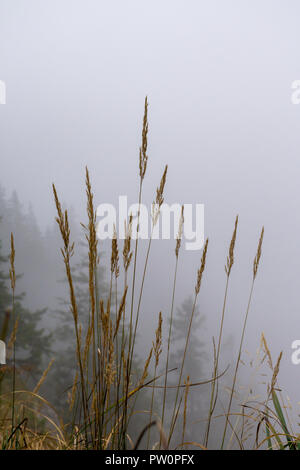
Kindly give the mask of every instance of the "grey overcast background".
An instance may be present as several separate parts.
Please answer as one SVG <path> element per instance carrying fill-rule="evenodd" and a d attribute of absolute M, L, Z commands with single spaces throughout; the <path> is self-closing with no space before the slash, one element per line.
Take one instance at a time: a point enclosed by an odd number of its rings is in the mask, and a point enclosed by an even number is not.
<path fill-rule="evenodd" d="M 217 335 L 225 284 L 224 266 L 236 214 L 240 216 L 235 263 L 230 286 L 225 336 L 232 339 L 232 355 L 236 351 L 250 287 L 253 260 L 261 227 L 265 226 L 263 253 L 250 313 L 245 350 L 254 358 L 263 331 L 275 358 L 283 350 L 280 383 L 285 393 L 291 397 L 295 416 L 298 412 L 300 367 L 291 363 L 291 342 L 300 338 L 300 106 L 291 104 L 292 82 L 300 77 L 299 47 L 300 41 L 300 3 L 296 1 L 257 0 L 135 1 L 0 0 L 0 79 L 7 83 L 7 104 L 0 106 L 0 126 L 1 184 L 9 195 L 15 188 L 24 207 L 31 203 L 41 229 L 53 224 L 54 212 L 50 183 L 55 182 L 63 200 L 73 208 L 80 221 L 85 217 L 84 167 L 88 165 L 96 195 L 95 202 L 117 202 L 118 195 L 127 194 L 130 202 L 136 202 L 138 189 L 138 152 L 145 94 L 149 99 L 149 161 L 145 184 L 145 201 L 150 204 L 165 164 L 169 165 L 165 202 L 205 203 L 205 235 L 210 238 L 207 265 L 199 305 L 205 319 L 203 335 L 211 348 L 211 337 Z M 148 351 L 159 308 L 168 313 L 174 263 L 174 242 L 155 242 L 147 278 L 142 320 L 149 333 L 146 338 Z M 201 252 L 181 252 L 177 304 L 193 291 Z"/>

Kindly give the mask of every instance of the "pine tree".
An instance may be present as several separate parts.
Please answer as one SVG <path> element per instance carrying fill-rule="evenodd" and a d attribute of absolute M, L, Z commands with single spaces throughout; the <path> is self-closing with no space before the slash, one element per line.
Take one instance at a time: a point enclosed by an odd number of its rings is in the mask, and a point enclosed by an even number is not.
<path fill-rule="evenodd" d="M 183 377 L 189 375 L 191 380 L 198 380 L 202 372 L 202 364 L 204 351 L 203 348 L 203 344 L 201 341 L 201 326 L 203 322 L 203 317 L 201 318 L 199 306 L 196 305 L 194 315 L 193 322 L 190 334 L 183 372 Z M 176 367 L 181 363 L 183 356 L 186 342 L 186 338 L 191 314 L 193 307 L 193 301 L 192 297 L 188 297 L 177 310 L 173 320 L 172 335 L 172 343 L 175 350 L 172 352 L 170 360 L 171 366 Z"/>
<path fill-rule="evenodd" d="M 203 374 L 205 354 L 204 343 L 200 340 L 203 336 L 202 327 L 203 321 L 203 317 L 200 312 L 200 308 L 196 305 L 184 364 L 182 380 L 186 380 L 189 375 L 189 383 L 195 383 L 200 382 L 204 379 Z M 185 348 L 188 329 L 193 307 L 193 297 L 188 297 L 177 310 L 173 318 L 172 337 L 172 345 L 173 349 L 170 356 L 170 368 L 177 368 L 176 372 L 172 374 L 172 383 L 177 386 L 178 382 L 179 372 L 182 362 Z M 197 387 L 190 387 L 188 398 L 187 415 L 187 421 L 190 423 L 186 430 L 186 439 L 189 435 L 192 440 L 193 430 L 192 422 L 194 422 L 201 417 L 201 404 L 203 393 L 206 389 L 201 386 Z M 177 421 L 177 427 L 178 439 L 181 439 L 182 410 Z M 175 392 L 169 394 L 169 403 L 170 409 L 173 409 L 173 395 Z M 199 432 L 199 424 L 194 424 L 194 431 Z M 183 409 L 184 396 L 183 398 L 181 410 Z"/>
<path fill-rule="evenodd" d="M 51 339 L 39 325 L 46 310 L 30 311 L 23 306 L 23 300 L 26 294 L 20 294 L 15 297 L 14 309 L 15 317 L 18 321 L 18 326 L 16 336 L 16 355 L 17 367 L 20 372 L 26 371 L 26 376 L 36 380 L 40 374 L 44 365 L 44 358 L 49 356 Z M 3 340 L 8 338 L 12 332 L 13 328 L 11 311 L 12 307 L 12 295 L 10 287 L 8 257 L 2 255 L 2 244 L 0 240 L 0 329 Z M 17 283 L 19 277 L 17 275 Z M 4 327 L 7 323 L 7 328 Z"/>

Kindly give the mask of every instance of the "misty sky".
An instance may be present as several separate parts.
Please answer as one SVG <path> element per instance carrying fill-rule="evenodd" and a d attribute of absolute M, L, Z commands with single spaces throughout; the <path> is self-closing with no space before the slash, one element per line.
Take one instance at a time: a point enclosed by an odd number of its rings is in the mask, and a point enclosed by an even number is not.
<path fill-rule="evenodd" d="M 138 152 L 145 94 L 149 99 L 149 163 L 145 183 L 145 201 L 151 204 L 165 164 L 169 165 L 165 198 L 168 203 L 205 203 L 205 233 L 209 238 L 208 264 L 200 300 L 201 308 L 206 319 L 205 336 L 216 336 L 225 284 L 224 267 L 236 213 L 240 216 L 235 265 L 230 286 L 226 335 L 232 335 L 237 345 L 250 287 L 253 260 L 261 227 L 266 226 L 263 253 L 247 330 L 247 348 L 254 357 L 263 330 L 274 356 L 284 351 L 280 383 L 296 404 L 299 399 L 297 382 L 300 375 L 300 367 L 291 364 L 291 343 L 300 336 L 300 107 L 291 103 L 291 83 L 300 77 L 299 47 L 300 39 L 299 21 L 300 5 L 298 1 L 254 0 L 141 1 L 51 0 L 0 0 L 0 80 L 5 81 L 7 89 L 6 105 L 0 105 L 0 143 L 1 167 L 0 181 L 9 195 L 14 188 L 25 207 L 31 202 L 40 226 L 52 225 L 55 212 L 50 185 L 54 181 L 61 197 L 82 218 L 85 205 L 84 168 L 88 165 L 95 192 L 95 203 L 116 202 L 119 195 L 126 194 L 131 202 L 137 202 L 138 182 Z M 173 243 L 156 241 L 148 274 L 152 284 L 145 294 L 146 324 L 151 325 L 161 305 L 168 311 L 172 278 L 169 274 L 174 265 Z M 179 292 L 184 296 L 192 293 L 201 252 L 183 252 L 179 276 Z M 152 293 L 156 292 L 154 309 L 152 303 Z"/>

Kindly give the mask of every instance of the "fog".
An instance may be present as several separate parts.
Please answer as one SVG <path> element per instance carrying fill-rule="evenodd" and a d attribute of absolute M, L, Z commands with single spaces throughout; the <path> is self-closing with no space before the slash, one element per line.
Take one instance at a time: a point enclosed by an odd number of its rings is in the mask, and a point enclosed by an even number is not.
<path fill-rule="evenodd" d="M 246 333 L 245 356 L 254 358 L 263 332 L 275 359 L 283 351 L 279 380 L 285 395 L 291 396 L 294 417 L 298 414 L 300 366 L 291 364 L 292 342 L 299 338 L 300 229 L 299 214 L 299 189 L 300 107 L 291 103 L 292 82 L 300 78 L 299 47 L 299 2 L 261 1 L 134 1 L 53 0 L 48 2 L 0 0 L 0 79 L 6 83 L 6 105 L 0 105 L 0 144 L 1 166 L 0 183 L 9 198 L 14 189 L 25 209 L 31 204 L 41 233 L 53 226 L 55 214 L 51 185 L 54 181 L 60 197 L 72 211 L 79 227 L 79 221 L 85 222 L 85 165 L 89 168 L 97 205 L 104 202 L 117 205 L 119 195 L 127 195 L 130 204 L 138 201 L 138 155 L 141 138 L 144 99 L 147 94 L 149 102 L 148 166 L 143 189 L 143 201 L 150 206 L 164 168 L 168 164 L 165 203 L 203 203 L 205 207 L 205 236 L 209 238 L 207 263 L 198 305 L 204 318 L 202 340 L 206 341 L 208 354 L 212 354 L 212 337 L 218 335 L 226 278 L 224 269 L 235 218 L 239 214 L 237 242 L 226 311 L 224 338 L 228 343 L 222 368 L 226 368 L 229 356 L 235 359 L 252 279 L 252 267 L 261 228 L 265 227 L 262 257 L 255 286 Z M 140 352 L 149 349 L 157 323 L 158 311 L 169 314 L 175 261 L 175 241 L 153 241 L 142 303 L 141 325 L 147 333 L 139 345 Z M 184 245 L 180 254 L 176 306 L 193 293 L 202 251 L 184 251 Z M 54 282 L 40 288 L 48 298 L 32 291 L 27 293 L 31 298 L 38 294 L 38 304 L 43 307 L 56 295 Z M 31 276 L 31 266 L 24 270 L 24 279 Z M 211 374 L 208 366 L 205 379 Z"/>

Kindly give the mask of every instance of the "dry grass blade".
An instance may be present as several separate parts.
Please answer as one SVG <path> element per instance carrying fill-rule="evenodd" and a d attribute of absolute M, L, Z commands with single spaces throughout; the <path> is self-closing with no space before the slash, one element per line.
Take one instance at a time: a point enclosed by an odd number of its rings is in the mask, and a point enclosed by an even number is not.
<path fill-rule="evenodd" d="M 158 325 L 156 332 L 155 338 L 155 342 L 153 342 L 153 349 L 155 362 L 154 369 L 154 377 L 156 377 L 157 369 L 159 363 L 159 359 L 162 351 L 162 316 L 161 312 L 159 312 L 159 316 Z M 149 423 L 152 421 L 153 410 L 154 400 L 154 388 L 153 386 L 151 400 L 150 412 Z M 151 430 L 149 426 L 148 432 L 147 447 L 147 449 L 149 449 L 150 439 Z"/>
<path fill-rule="evenodd" d="M 114 334 L 114 338 L 115 338 L 118 332 L 121 319 L 125 309 L 126 299 L 128 288 L 126 285 L 119 308 L 116 324 Z"/>
<path fill-rule="evenodd" d="M 11 283 L 11 287 L 14 292 L 16 280 L 15 267 L 15 255 L 14 238 L 12 232 L 11 235 L 11 243 L 10 262 L 10 269 L 9 271 Z"/>
<path fill-rule="evenodd" d="M 40 388 L 46 379 L 47 376 L 53 364 L 55 359 L 53 358 L 49 363 L 47 367 L 44 371 L 39 381 L 33 391 L 33 393 L 37 394 Z"/>
<path fill-rule="evenodd" d="M 184 443 L 185 433 L 186 429 L 186 425 L 187 419 L 186 421 L 187 409 L 188 397 L 189 393 L 190 381 L 190 377 L 188 376 L 186 380 L 187 381 L 184 381 L 185 388 L 184 405 L 183 421 L 182 438 L 182 443 Z"/>
<path fill-rule="evenodd" d="M 271 382 L 271 393 L 274 390 L 276 383 L 279 372 L 281 359 L 282 359 L 283 352 L 281 351 L 278 358 L 274 368 L 273 374 Z"/>
<path fill-rule="evenodd" d="M 149 366 L 152 356 L 153 352 L 153 348 L 151 348 L 150 352 L 144 366 L 144 368 L 142 376 L 139 382 L 138 388 L 140 388 L 144 383 L 148 375 L 148 370 Z"/>
<path fill-rule="evenodd" d="M 156 332 L 156 339 L 154 343 L 153 341 L 153 349 L 155 360 L 155 366 L 157 367 L 159 362 L 159 358 L 162 351 L 162 315 L 160 311 L 159 313 L 159 317 L 158 326 Z"/>

